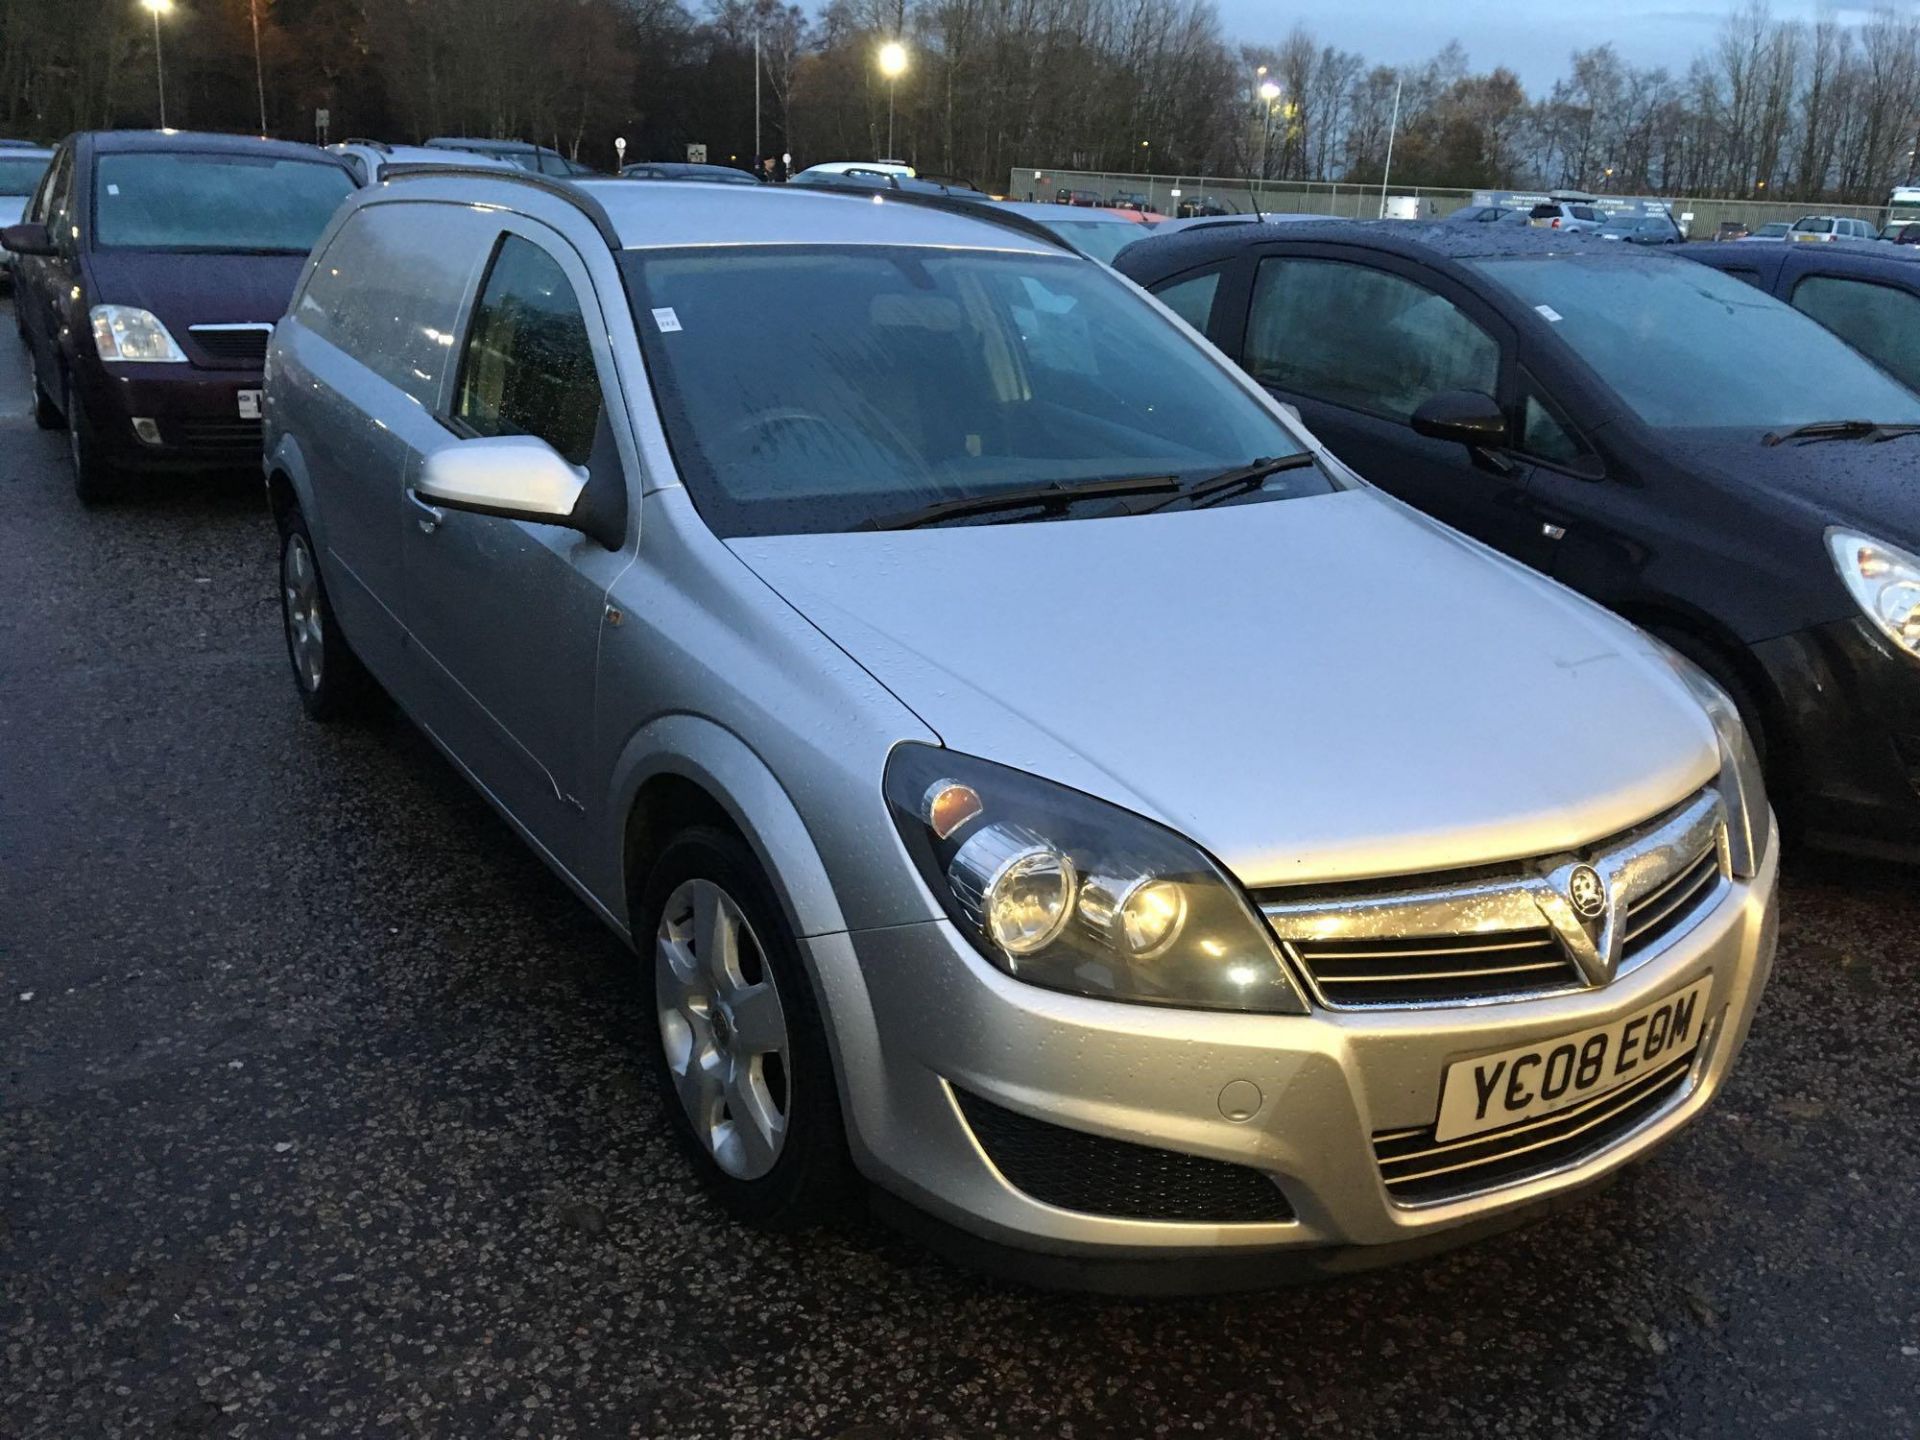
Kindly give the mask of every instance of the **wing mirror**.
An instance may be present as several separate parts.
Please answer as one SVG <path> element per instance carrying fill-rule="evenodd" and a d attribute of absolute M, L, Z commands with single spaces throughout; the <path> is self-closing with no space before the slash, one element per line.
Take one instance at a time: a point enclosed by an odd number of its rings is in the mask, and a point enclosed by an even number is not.
<path fill-rule="evenodd" d="M 585 522 L 575 514 L 589 478 L 586 471 L 572 465 L 540 438 L 519 435 L 462 439 L 427 454 L 415 489 L 418 499 L 428 504 L 471 513 L 585 529 Z"/>
<path fill-rule="evenodd" d="M 1492 448 L 1504 445 L 1509 437 L 1506 416 L 1494 399 L 1482 393 L 1466 391 L 1443 391 L 1428 397 L 1411 415 L 1411 426 L 1416 433 L 1433 439 L 1456 442 L 1475 448 Z"/>
<path fill-rule="evenodd" d="M 39 222 L 24 222 L 0 228 L 0 247 L 15 255 L 34 256 L 52 256 L 59 252 L 47 225 Z"/>

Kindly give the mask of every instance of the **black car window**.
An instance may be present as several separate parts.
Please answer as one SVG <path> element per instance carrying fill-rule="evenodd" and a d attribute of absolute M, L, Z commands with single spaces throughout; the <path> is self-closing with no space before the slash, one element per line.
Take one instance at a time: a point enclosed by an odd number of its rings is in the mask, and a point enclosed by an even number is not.
<path fill-rule="evenodd" d="M 1405 422 L 1422 402 L 1439 391 L 1461 390 L 1492 394 L 1498 389 L 1500 355 L 1497 341 L 1447 299 L 1406 278 L 1358 264 L 1315 259 L 1269 258 L 1261 263 L 1250 312 L 1245 349 L 1245 367 L 1266 385 Z"/>
<path fill-rule="evenodd" d="M 1799 281 L 1792 294 L 1792 304 L 1824 325 L 1913 388 L 1920 389 L 1920 296 L 1894 287 L 1833 276 L 1809 276 Z"/>
<path fill-rule="evenodd" d="M 1558 204 L 1544 203 L 1534 206 L 1529 213 L 1531 219 L 1548 219 L 1560 217 L 1561 208 Z"/>
<path fill-rule="evenodd" d="M 589 335 L 577 295 L 558 263 L 540 247 L 515 235 L 506 235 L 496 253 L 474 314 L 463 356 L 454 416 L 481 436 L 530 434 L 544 440 L 574 465 L 587 463 L 603 403 Z"/>
<path fill-rule="evenodd" d="M 1591 452 L 1578 436 L 1557 406 L 1537 393 L 1528 392 L 1524 402 L 1522 430 L 1518 448 L 1529 457 L 1562 467 L 1579 468 L 1591 460 Z"/>
<path fill-rule="evenodd" d="M 1516 256 L 1465 261 L 1466 266 L 1540 316 L 1551 342 L 1566 346 L 1648 426 L 1661 429 L 1751 428 L 1773 430 L 1824 420 L 1864 418 L 1886 423 L 1920 422 L 1920 397 L 1885 374 L 1806 315 L 1705 265 L 1653 257 L 1622 255 L 1609 251 L 1582 256 Z"/>
<path fill-rule="evenodd" d="M 1201 334 L 1207 333 L 1212 308 L 1222 273 L 1220 267 L 1199 274 L 1185 276 L 1155 289 L 1153 294 Z"/>
<path fill-rule="evenodd" d="M 64 232 L 72 222 L 71 197 L 75 163 L 73 151 L 69 149 L 60 159 L 56 169 L 50 178 L 44 197 L 44 206 L 41 218 L 51 231 Z"/>

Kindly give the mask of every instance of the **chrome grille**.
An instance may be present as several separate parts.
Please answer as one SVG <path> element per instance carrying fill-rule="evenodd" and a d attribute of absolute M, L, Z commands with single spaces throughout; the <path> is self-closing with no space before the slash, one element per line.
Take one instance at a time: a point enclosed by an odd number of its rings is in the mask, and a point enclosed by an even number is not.
<path fill-rule="evenodd" d="M 1725 893 L 1724 808 L 1717 790 L 1709 787 L 1668 813 L 1585 851 L 1435 878 L 1417 886 L 1346 885 L 1323 891 L 1273 890 L 1255 896 L 1270 928 L 1321 1004 L 1334 1009 L 1474 1004 L 1523 999 L 1599 985 L 1648 958 L 1714 908 Z M 1569 872 L 1583 863 L 1602 877 L 1609 900 L 1604 916 L 1585 921 L 1573 911 L 1566 889 Z"/>
<path fill-rule="evenodd" d="M 1405 1204 L 1423 1204 L 1452 1199 L 1515 1182 L 1575 1163 L 1627 1137 L 1692 1089 L 1693 1067 L 1699 1052 L 1693 1052 L 1620 1087 L 1555 1113 L 1449 1142 L 1436 1142 L 1434 1126 L 1375 1134 L 1373 1142 L 1382 1180 L 1392 1199 Z"/>
<path fill-rule="evenodd" d="M 1662 940 L 1672 937 L 1712 906 L 1710 902 L 1717 898 L 1722 879 L 1717 846 L 1709 844 L 1680 872 L 1629 903 L 1624 921 L 1623 959 L 1656 947 Z"/>
<path fill-rule="evenodd" d="M 1497 989 L 1508 994 L 1544 993 L 1578 985 L 1580 973 L 1550 928 L 1503 932 L 1494 937 L 1450 936 L 1368 940 L 1296 941 L 1288 948 L 1331 1003 L 1349 1005 L 1416 1003 Z"/>

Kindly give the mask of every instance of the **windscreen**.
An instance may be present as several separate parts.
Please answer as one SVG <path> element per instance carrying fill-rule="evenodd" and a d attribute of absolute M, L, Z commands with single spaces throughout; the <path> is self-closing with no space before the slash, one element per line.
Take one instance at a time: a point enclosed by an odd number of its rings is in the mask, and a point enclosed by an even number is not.
<path fill-rule="evenodd" d="M 150 250 L 306 254 L 354 183 L 345 168 L 331 161 L 235 154 L 152 151 L 102 154 L 94 165 L 94 242 L 101 247 Z"/>
<path fill-rule="evenodd" d="M 1301 450 L 1289 431 L 1215 356 L 1185 337 L 1125 282 L 1099 266 L 1067 256 L 927 248 L 770 246 L 626 253 L 625 262 L 650 368 L 676 462 L 708 524 L 722 535 L 833 532 L 925 504 L 1015 489 L 1121 477 L 1200 476 Z M 1311 465 L 1276 476 L 1267 499 L 1333 488 L 1324 473 Z"/>
<path fill-rule="evenodd" d="M 1546 318 L 1549 331 L 1585 361 L 1643 421 L 1656 428 L 1782 428 L 1824 420 L 1861 419 L 1884 423 L 1920 423 L 1920 398 L 1884 373 L 1821 325 L 1740 280 L 1691 261 L 1647 256 L 1632 263 L 1569 257 L 1497 258 L 1469 263 Z"/>
<path fill-rule="evenodd" d="M 47 157 L 38 156 L 17 158 L 0 155 L 0 195 L 25 196 L 33 194 L 49 162 Z"/>

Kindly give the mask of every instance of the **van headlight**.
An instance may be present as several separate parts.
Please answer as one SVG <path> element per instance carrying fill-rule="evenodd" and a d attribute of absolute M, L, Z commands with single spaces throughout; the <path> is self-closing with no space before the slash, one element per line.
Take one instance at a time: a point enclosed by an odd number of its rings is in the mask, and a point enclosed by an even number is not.
<path fill-rule="evenodd" d="M 1920 656 L 1920 559 L 1897 547 L 1838 527 L 1826 531 L 1827 546 L 1843 583 L 1870 620 L 1903 652 Z"/>
<path fill-rule="evenodd" d="M 187 359 L 163 323 L 149 311 L 128 306 L 100 305 L 91 308 L 90 319 L 99 357 L 105 361 L 185 363 Z"/>
<path fill-rule="evenodd" d="M 1756 872 L 1770 829 L 1770 814 L 1760 760 L 1733 700 L 1703 669 L 1660 640 L 1648 637 L 1708 714 L 1717 735 L 1721 761 L 1719 787 L 1727 817 L 1731 869 L 1736 876 L 1750 879 Z"/>
<path fill-rule="evenodd" d="M 1112 1000 L 1197 1008 L 1299 1014 L 1307 1008 L 1264 925 L 1231 878 L 1190 842 L 1145 818 L 1038 777 L 940 748 L 904 743 L 893 750 L 885 776 L 886 797 L 908 853 L 948 915 L 985 958 L 1009 975 L 1038 986 Z"/>

